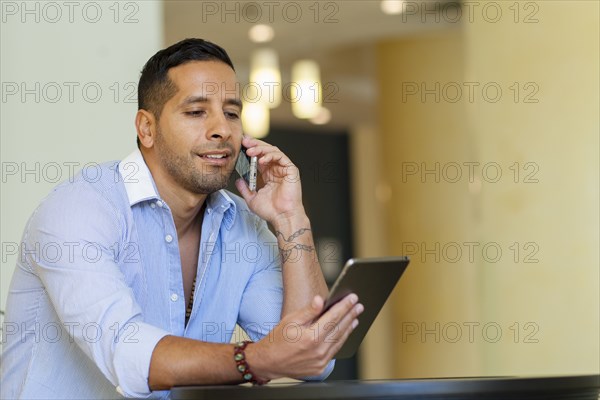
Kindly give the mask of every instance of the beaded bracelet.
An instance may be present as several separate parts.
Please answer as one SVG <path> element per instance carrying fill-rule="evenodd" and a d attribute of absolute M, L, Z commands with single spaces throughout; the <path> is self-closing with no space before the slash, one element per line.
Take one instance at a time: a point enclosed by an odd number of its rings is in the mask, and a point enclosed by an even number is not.
<path fill-rule="evenodd" d="M 234 358 L 238 370 L 242 375 L 243 380 L 246 382 L 250 382 L 254 385 L 261 385 L 265 384 L 269 382 L 269 380 L 263 380 L 258 378 L 251 372 L 250 367 L 247 362 L 244 351 L 246 347 L 252 341 L 245 341 L 241 342 L 237 342 L 234 348 Z"/>

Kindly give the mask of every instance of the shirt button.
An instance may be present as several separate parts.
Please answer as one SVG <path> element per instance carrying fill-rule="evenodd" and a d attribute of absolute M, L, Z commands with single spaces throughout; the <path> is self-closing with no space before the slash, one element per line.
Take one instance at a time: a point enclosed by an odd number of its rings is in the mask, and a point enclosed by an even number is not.
<path fill-rule="evenodd" d="M 160 200 L 159 199 L 156 203 L 157 206 L 159 207 L 163 207 L 163 202 Z"/>
<path fill-rule="evenodd" d="M 154 203 L 152 203 L 151 202 L 150 207 L 154 209 L 155 207 L 156 209 L 156 204 Z"/>
<path fill-rule="evenodd" d="M 173 293 L 170 298 L 172 298 L 170 299 L 174 302 L 178 300 L 178 295 L 175 293 Z"/>
<path fill-rule="evenodd" d="M 166 235 L 165 237 L 165 241 L 168 243 L 171 243 L 173 239 L 174 238 L 170 235 Z"/>

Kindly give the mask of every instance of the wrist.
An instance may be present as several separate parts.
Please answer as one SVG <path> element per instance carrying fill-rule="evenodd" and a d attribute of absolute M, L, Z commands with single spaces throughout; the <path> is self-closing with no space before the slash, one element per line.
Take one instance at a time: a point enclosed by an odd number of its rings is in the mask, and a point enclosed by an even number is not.
<path fill-rule="evenodd" d="M 247 362 L 251 367 L 252 372 L 257 379 L 268 382 L 268 381 L 282 377 L 282 376 L 277 374 L 269 368 L 270 364 L 268 355 L 263 351 L 261 351 L 259 343 L 250 342 L 245 349 L 245 354 Z"/>
<path fill-rule="evenodd" d="M 299 226 L 300 227 L 310 227 L 310 221 L 307 216 L 303 208 L 298 211 L 284 214 L 279 216 L 272 221 L 271 220 L 271 224 L 275 230 L 284 233 L 297 230 Z"/>
<path fill-rule="evenodd" d="M 263 385 L 267 383 L 272 379 L 266 378 L 261 374 L 262 370 L 259 362 L 251 367 L 248 357 L 257 362 L 260 358 L 253 356 L 252 351 L 248 352 L 249 345 L 254 343 L 248 340 L 246 341 L 235 343 L 233 350 L 233 360 L 235 361 L 236 367 L 241 376 L 244 383 L 251 383 L 254 385 Z"/>

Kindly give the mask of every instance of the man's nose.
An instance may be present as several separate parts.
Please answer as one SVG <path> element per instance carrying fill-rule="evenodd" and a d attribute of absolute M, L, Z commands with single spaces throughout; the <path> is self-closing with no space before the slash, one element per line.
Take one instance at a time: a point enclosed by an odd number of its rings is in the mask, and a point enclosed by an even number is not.
<path fill-rule="evenodd" d="M 227 140 L 232 134 L 231 128 L 229 123 L 223 112 L 213 113 L 208 127 L 207 133 L 208 139 L 217 140 Z"/>

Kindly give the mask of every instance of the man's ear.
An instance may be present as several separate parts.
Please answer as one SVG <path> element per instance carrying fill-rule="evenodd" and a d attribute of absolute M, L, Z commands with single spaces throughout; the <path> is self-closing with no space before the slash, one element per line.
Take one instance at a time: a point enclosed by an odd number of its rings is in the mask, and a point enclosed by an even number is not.
<path fill-rule="evenodd" d="M 142 146 L 146 148 L 151 148 L 154 142 L 156 129 L 156 120 L 153 114 L 145 110 L 139 109 L 136 115 L 135 123 L 138 137 Z"/>

